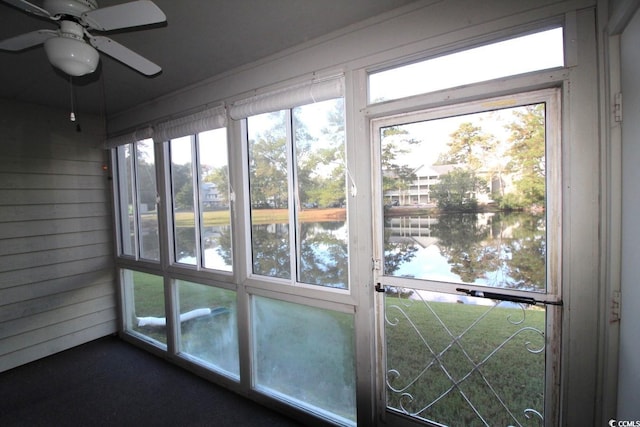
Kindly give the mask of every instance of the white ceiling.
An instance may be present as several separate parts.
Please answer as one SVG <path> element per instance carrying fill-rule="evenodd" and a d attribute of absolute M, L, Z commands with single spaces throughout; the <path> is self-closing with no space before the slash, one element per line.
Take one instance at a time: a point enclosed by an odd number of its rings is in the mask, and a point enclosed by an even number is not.
<path fill-rule="evenodd" d="M 410 0 L 153 0 L 167 15 L 167 23 L 133 30 L 102 33 L 162 66 L 163 71 L 155 77 L 145 77 L 103 54 L 98 71 L 91 75 L 73 79 L 75 109 L 77 113 L 87 112 L 108 115 L 119 112 L 248 63 L 414 1 Z M 69 77 L 50 66 L 41 46 L 16 53 L 0 51 L 0 98 L 70 109 L 72 92 Z M 25 13 L 0 1 L 0 40 L 38 29 L 56 29 L 55 23 Z M 123 0 L 98 0 L 101 7 L 127 2 Z M 31 0 L 34 4 L 41 5 L 40 0 Z"/>

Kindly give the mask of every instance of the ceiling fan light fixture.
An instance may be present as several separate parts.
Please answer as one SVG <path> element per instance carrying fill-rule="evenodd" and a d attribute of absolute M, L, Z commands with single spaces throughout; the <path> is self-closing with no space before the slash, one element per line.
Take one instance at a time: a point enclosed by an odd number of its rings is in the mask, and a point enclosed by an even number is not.
<path fill-rule="evenodd" d="M 45 51 L 50 62 L 55 67 L 72 76 L 81 76 L 92 73 L 96 70 L 99 60 L 99 55 L 96 49 L 83 41 L 68 37 L 62 36 L 51 38 L 45 41 L 44 46 Z"/>

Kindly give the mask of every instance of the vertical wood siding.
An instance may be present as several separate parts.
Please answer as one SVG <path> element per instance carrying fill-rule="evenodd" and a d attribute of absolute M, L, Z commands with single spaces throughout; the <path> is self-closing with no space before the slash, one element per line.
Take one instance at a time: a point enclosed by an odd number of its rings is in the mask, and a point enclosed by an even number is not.
<path fill-rule="evenodd" d="M 108 173 L 102 170 L 108 155 L 102 148 L 104 126 L 101 118 L 82 116 L 81 133 L 68 121 L 68 113 L 43 107 L 0 100 L 0 372 L 117 331 L 116 290 L 113 263 L 113 237 Z"/>

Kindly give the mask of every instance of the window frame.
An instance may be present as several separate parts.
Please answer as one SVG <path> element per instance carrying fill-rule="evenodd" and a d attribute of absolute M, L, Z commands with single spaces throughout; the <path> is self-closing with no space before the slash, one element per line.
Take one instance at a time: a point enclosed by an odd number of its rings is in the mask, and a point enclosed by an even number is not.
<path fill-rule="evenodd" d="M 164 157 L 164 163 L 163 176 L 165 184 L 166 204 L 168 243 L 168 264 L 167 269 L 172 272 L 184 272 L 185 270 L 195 272 L 204 272 L 208 276 L 224 282 L 233 282 L 237 276 L 238 264 L 236 254 L 237 241 L 235 235 L 233 200 L 235 196 L 233 191 L 229 144 L 229 128 L 224 126 L 226 137 L 226 163 L 230 171 L 229 193 L 228 197 L 229 203 L 228 209 L 230 220 L 229 226 L 231 230 L 231 246 L 232 260 L 231 271 L 222 270 L 205 267 L 204 262 L 204 244 L 202 237 L 204 225 L 202 220 L 203 206 L 200 188 L 202 183 L 200 174 L 202 165 L 199 143 L 199 135 L 205 131 L 185 136 L 180 138 L 190 137 L 189 144 L 191 151 L 191 165 L 190 170 L 193 189 L 193 203 L 195 251 L 195 264 L 182 263 L 177 260 L 175 231 L 176 227 L 175 210 L 175 199 L 173 195 L 173 175 L 171 153 L 171 141 L 179 138 L 162 142 Z"/>
<path fill-rule="evenodd" d="M 160 192 L 158 178 L 157 153 L 156 145 L 151 139 L 147 138 L 121 145 L 113 148 L 111 153 L 112 163 L 116 178 L 113 185 L 114 193 L 115 220 L 117 257 L 144 263 L 160 264 L 162 257 L 162 243 L 159 196 Z M 158 234 L 158 259 L 146 258 L 142 256 L 142 244 L 140 240 L 142 235 L 140 212 L 140 188 L 138 150 L 138 144 L 145 142 L 150 143 L 153 150 L 153 164 L 156 193 L 156 223 Z M 131 193 L 133 232 L 132 241 L 133 241 L 132 254 L 125 253 L 125 243 L 123 215 L 128 215 L 128 204 L 124 203 L 121 190 L 123 189 L 122 178 L 123 174 L 129 174 L 126 184 Z M 126 146 L 130 152 L 130 165 L 123 165 L 125 157 L 124 150 Z"/>
<path fill-rule="evenodd" d="M 263 288 L 272 289 L 277 292 L 291 293 L 303 295 L 315 295 L 316 299 L 323 300 L 337 298 L 342 300 L 345 296 L 350 297 L 353 293 L 352 275 L 349 261 L 346 288 L 333 287 L 299 281 L 298 260 L 301 245 L 298 238 L 302 224 L 297 219 L 301 210 L 297 188 L 299 183 L 295 157 L 297 151 L 294 130 L 294 117 L 293 110 L 308 105 L 312 105 L 311 101 L 303 104 L 277 110 L 284 112 L 284 121 L 286 136 L 287 180 L 288 204 L 290 270 L 290 279 L 271 277 L 254 273 L 253 268 L 253 258 L 250 186 L 249 171 L 250 158 L 249 139 L 249 117 L 241 119 L 242 155 L 244 168 L 243 173 L 244 191 L 246 195 L 244 203 L 247 214 L 245 218 L 245 233 L 247 237 L 245 248 L 245 266 L 248 285 Z M 344 179 L 346 219 L 345 224 L 348 228 L 351 220 L 349 212 L 350 198 L 349 190 L 348 143 L 346 99 L 344 95 L 327 100 L 336 100 L 341 99 L 343 103 L 344 137 L 345 174 Z M 347 238 L 348 260 L 351 256 L 351 239 Z"/>
<path fill-rule="evenodd" d="M 461 88 L 480 86 L 499 80 L 510 79 L 516 77 L 529 77 L 544 72 L 551 72 L 561 70 L 572 65 L 571 53 L 567 48 L 567 39 L 573 35 L 567 33 L 572 31 L 562 19 L 551 19 L 546 25 L 536 24 L 528 25 L 516 31 L 505 31 L 486 35 L 476 39 L 470 43 L 461 43 L 457 45 L 435 48 L 416 55 L 412 57 L 399 58 L 387 64 L 380 64 L 366 69 L 367 74 L 366 83 L 366 105 L 371 106 L 399 101 L 405 99 L 436 93 L 449 93 Z M 563 64 L 557 67 L 536 69 L 528 72 L 502 75 L 497 77 L 478 81 L 473 81 L 409 94 L 376 101 L 371 98 L 371 76 L 389 71 L 393 71 L 453 55 L 457 55 L 465 52 L 490 46 L 555 29 L 561 29 L 563 33 Z"/>

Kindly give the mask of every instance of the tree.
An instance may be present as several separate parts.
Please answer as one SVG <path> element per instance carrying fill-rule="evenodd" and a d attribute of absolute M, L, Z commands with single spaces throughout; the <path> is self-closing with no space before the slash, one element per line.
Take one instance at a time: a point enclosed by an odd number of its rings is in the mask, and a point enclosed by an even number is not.
<path fill-rule="evenodd" d="M 175 202 L 178 209 L 193 211 L 193 184 L 191 167 L 191 163 L 184 164 L 173 164 L 171 169 L 173 193 Z"/>
<path fill-rule="evenodd" d="M 515 120 L 506 127 L 511 133 L 509 140 L 511 146 L 507 153 L 511 160 L 507 167 L 509 171 L 519 178 L 514 183 L 518 196 L 517 203 L 522 207 L 545 206 L 545 178 L 546 174 L 545 157 L 545 104 L 537 104 L 524 107 L 524 109 L 514 111 Z"/>
<path fill-rule="evenodd" d="M 447 174 L 441 175 L 438 183 L 432 186 L 431 192 L 433 197 L 437 200 L 438 207 L 444 210 L 451 211 L 474 211 L 477 207 L 477 201 L 476 194 L 484 190 L 487 183 L 473 172 L 465 169 L 457 168 Z"/>
<path fill-rule="evenodd" d="M 294 109 L 294 126 L 296 130 L 296 167 L 298 187 L 298 195 L 303 206 L 311 206 L 326 207 L 343 205 L 345 198 L 345 170 L 344 103 L 342 99 L 324 101 L 332 103 L 332 108 L 328 111 L 319 135 L 314 137 L 306 129 L 304 121 L 296 114 L 300 109 Z"/>
<path fill-rule="evenodd" d="M 137 166 L 138 184 L 138 202 L 142 204 L 146 204 L 150 210 L 155 210 L 157 193 L 155 170 L 155 166 L 153 163 L 149 163 L 143 159 L 139 157 Z"/>
<path fill-rule="evenodd" d="M 249 169 L 251 196 L 251 202 L 253 207 L 286 207 L 288 199 L 287 182 L 288 175 L 287 170 L 286 135 L 286 127 L 279 125 L 284 119 L 282 112 L 278 112 L 269 114 L 277 124 L 263 133 L 250 140 Z"/>
<path fill-rule="evenodd" d="M 405 164 L 401 164 L 397 163 L 397 158 L 402 155 L 410 152 L 408 145 L 418 144 L 420 141 L 410 138 L 407 131 L 395 126 L 391 126 L 383 129 L 382 134 L 381 164 L 383 172 L 383 192 L 396 191 L 402 192 L 407 190 L 410 184 L 416 179 L 415 168 Z"/>
<path fill-rule="evenodd" d="M 477 126 L 470 122 L 465 122 L 459 125 L 457 130 L 450 135 L 450 140 L 447 144 L 449 148 L 448 152 L 441 154 L 436 164 L 459 164 L 464 165 L 476 172 L 481 168 L 486 169 L 488 156 L 492 154 L 495 150 L 496 146 L 495 138 L 491 135 L 483 132 L 481 127 Z"/>

